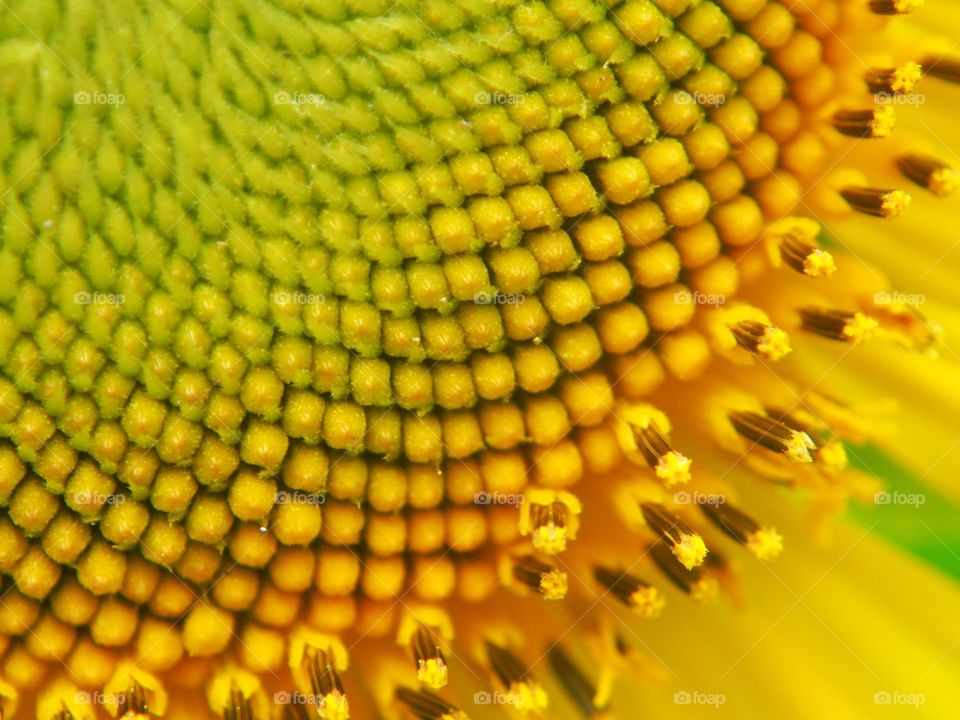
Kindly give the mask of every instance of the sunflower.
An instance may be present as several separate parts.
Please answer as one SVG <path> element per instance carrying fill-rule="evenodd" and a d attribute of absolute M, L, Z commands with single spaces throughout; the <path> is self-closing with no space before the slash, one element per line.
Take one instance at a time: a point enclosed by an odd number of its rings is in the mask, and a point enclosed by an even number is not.
<path fill-rule="evenodd" d="M 7 0 L 0 11 L 0 719 L 306 718 L 635 717 L 642 704 L 669 715 L 728 706 L 739 717 L 783 715 L 813 687 L 827 688 L 835 706 L 808 716 L 866 717 L 880 705 L 925 705 L 922 690 L 854 677 L 863 705 L 838 686 L 836 657 L 801 660 L 804 634 L 863 616 L 881 621 L 936 601 L 953 618 L 960 603 L 955 587 L 872 537 L 838 517 L 850 501 L 918 508 L 927 495 L 882 485 L 871 453 L 954 494 L 944 480 L 959 408 L 942 390 L 958 386 L 942 328 L 960 324 L 945 198 L 957 188 L 949 110 L 960 67 L 944 29 L 957 24 L 948 7 L 921 11 L 917 0 Z M 789 624 L 797 650 L 747 657 L 769 630 L 732 658 L 737 623 L 780 623 L 757 609 L 784 599 L 812 613 L 815 625 Z M 921 666 L 938 628 L 936 609 L 915 622 L 915 634 L 888 629 L 902 660 Z M 903 441 L 892 441 L 889 392 L 910 392 Z M 849 553 L 848 575 L 881 588 L 886 602 L 828 575 Z M 857 602 L 855 614 L 811 593 L 820 582 Z M 740 666 L 761 684 L 739 694 L 723 681 Z M 846 541 L 834 557 L 817 542 L 831 531 Z M 926 673 L 938 682 L 956 662 L 937 660 Z M 947 411 L 952 422 L 930 421 L 930 405 Z"/>

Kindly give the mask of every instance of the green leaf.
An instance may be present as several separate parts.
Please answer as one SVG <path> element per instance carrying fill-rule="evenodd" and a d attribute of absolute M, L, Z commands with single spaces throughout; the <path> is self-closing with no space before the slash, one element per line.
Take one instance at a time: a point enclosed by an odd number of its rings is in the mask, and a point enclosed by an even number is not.
<path fill-rule="evenodd" d="M 956 503 L 922 482 L 883 450 L 872 444 L 860 446 L 845 446 L 852 466 L 884 481 L 886 489 L 875 497 L 873 505 L 850 504 L 847 516 L 864 525 L 875 525 L 874 532 L 946 574 L 960 580 L 960 525 L 957 521 L 960 511 Z"/>

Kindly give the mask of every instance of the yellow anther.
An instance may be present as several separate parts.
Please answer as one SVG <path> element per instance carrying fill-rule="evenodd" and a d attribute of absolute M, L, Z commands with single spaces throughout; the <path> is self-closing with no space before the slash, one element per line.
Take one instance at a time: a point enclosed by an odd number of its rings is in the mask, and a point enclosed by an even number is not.
<path fill-rule="evenodd" d="M 846 187 L 840 191 L 841 196 L 847 201 L 851 208 L 861 213 L 886 219 L 896 218 L 904 213 L 909 206 L 911 201 L 910 195 L 903 191 L 860 187 Z"/>
<path fill-rule="evenodd" d="M 807 433 L 792 428 L 783 422 L 760 413 L 738 411 L 729 414 L 729 419 L 736 432 L 750 442 L 782 455 L 795 462 L 808 463 L 812 462 L 810 451 L 817 448 Z"/>
<path fill-rule="evenodd" d="M 615 414 L 617 420 L 615 429 L 620 446 L 629 459 L 638 464 L 647 464 L 652 468 L 657 476 L 667 487 L 689 481 L 691 460 L 673 449 L 669 444 L 670 423 L 665 414 L 648 404 L 634 403 L 622 403 L 617 406 Z"/>
<path fill-rule="evenodd" d="M 288 662 L 295 681 L 302 691 L 316 698 L 318 712 L 320 716 L 332 720 L 346 720 L 350 717 L 349 706 L 339 672 L 347 670 L 348 658 L 346 648 L 337 638 L 305 628 L 300 627 L 295 629 L 291 637 Z"/>
<path fill-rule="evenodd" d="M 869 339 L 878 324 L 876 320 L 860 312 L 811 307 L 800 310 L 803 329 L 829 339 L 857 344 Z"/>
<path fill-rule="evenodd" d="M 530 536 L 533 544 L 536 549 L 551 555 L 561 552 L 567 547 L 567 542 L 576 538 L 579 527 L 579 515 L 582 508 L 579 500 L 569 492 L 552 490 L 543 488 L 534 488 L 526 493 L 525 500 L 520 507 L 520 518 L 518 528 L 522 536 Z"/>
<path fill-rule="evenodd" d="M 722 531 L 742 544 L 759 559 L 765 560 L 775 558 L 782 550 L 783 542 L 779 532 L 772 528 L 761 526 L 746 514 L 726 502 L 720 503 L 701 504 L 700 507 L 704 514 Z"/>
<path fill-rule="evenodd" d="M 955 169 L 939 159 L 925 155 L 917 154 L 911 154 L 898 158 L 897 164 L 903 174 L 917 184 L 927 189 L 937 196 L 944 197 L 955 192 L 960 185 L 960 175 Z"/>
<path fill-rule="evenodd" d="M 666 603 L 660 591 L 629 573 L 598 565 L 594 570 L 594 577 L 602 586 L 616 597 L 625 605 L 640 615 L 646 617 L 657 617 Z"/>
<path fill-rule="evenodd" d="M 702 564 L 708 553 L 706 546 L 700 535 L 695 532 L 680 519 L 668 511 L 660 504 L 645 502 L 640 504 L 643 516 L 651 530 L 665 543 L 670 547 L 673 554 L 682 565 L 689 570 Z"/>
<path fill-rule="evenodd" d="M 840 132 L 851 137 L 862 138 L 884 138 L 889 136 L 892 132 L 896 122 L 896 115 L 893 107 L 886 105 L 870 109 L 837 111 L 833 117 L 833 126 Z"/>

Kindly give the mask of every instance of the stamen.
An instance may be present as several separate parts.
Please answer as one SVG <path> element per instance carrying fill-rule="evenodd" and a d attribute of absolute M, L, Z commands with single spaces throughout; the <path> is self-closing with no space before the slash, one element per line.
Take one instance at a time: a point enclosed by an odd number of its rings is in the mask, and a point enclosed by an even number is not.
<path fill-rule="evenodd" d="M 622 405 L 616 414 L 620 422 L 617 427 L 618 440 L 626 455 L 635 462 L 643 460 L 652 468 L 657 476 L 668 487 L 689 481 L 691 460 L 671 447 L 666 436 L 669 431 L 669 424 L 665 415 L 651 406 L 642 404 Z"/>
<path fill-rule="evenodd" d="M 64 702 L 62 708 L 51 716 L 49 720 L 75 720 L 75 717 L 72 713 L 68 708 Z"/>
<path fill-rule="evenodd" d="M 698 602 L 703 602 L 713 599 L 718 593 L 718 584 L 715 577 L 699 568 L 688 569 L 678 562 L 676 558 L 667 545 L 661 542 L 656 542 L 649 549 L 649 553 L 663 573 L 682 591 Z"/>
<path fill-rule="evenodd" d="M 594 568 L 594 576 L 598 583 L 606 589 L 625 605 L 644 617 L 655 617 L 659 615 L 665 604 L 665 600 L 660 592 L 654 587 L 644 582 L 635 576 L 625 572 L 621 572 L 607 567 L 599 566 Z"/>
<path fill-rule="evenodd" d="M 811 453 L 815 463 L 819 463 L 826 469 L 832 471 L 842 471 L 847 465 L 847 456 L 842 442 L 826 427 L 822 426 L 816 441 L 817 446 Z M 812 435 L 812 423 L 801 420 L 794 411 L 788 411 L 781 408 L 767 407 L 764 409 L 768 415 L 777 417 L 786 425 L 794 430 Z"/>
<path fill-rule="evenodd" d="M 492 669 L 499 679 L 504 687 L 508 687 L 515 683 L 522 681 L 528 675 L 528 670 L 522 663 L 518 657 L 510 651 L 487 640 L 485 646 L 488 660 Z"/>
<path fill-rule="evenodd" d="M 565 597 L 568 587 L 568 581 L 566 573 L 545 562 L 540 561 L 530 555 L 515 558 L 512 577 L 548 600 L 556 600 Z"/>
<path fill-rule="evenodd" d="M 567 511 L 566 506 L 559 502 L 553 502 L 548 505 L 536 505 L 531 507 L 531 519 L 533 526 L 533 544 L 539 550 L 552 554 L 559 552 L 566 548 L 566 533 Z"/>
<path fill-rule="evenodd" d="M 804 254 L 802 261 L 802 272 L 811 277 L 830 276 L 836 271 L 835 261 L 830 253 L 819 248 L 816 248 Z M 787 261 L 791 266 L 796 268 L 796 264 Z"/>
<path fill-rule="evenodd" d="M 427 691 L 415 690 L 405 687 L 398 687 L 395 691 L 395 698 L 406 707 L 409 712 L 419 720 L 468 720 L 467 715 L 453 705 L 437 695 Z"/>
<path fill-rule="evenodd" d="M 531 536 L 533 546 L 539 551 L 553 555 L 566 549 L 568 541 L 575 539 L 579 528 L 579 515 L 583 508 L 578 498 L 569 492 L 544 488 L 533 488 L 526 493 L 526 502 L 521 505 L 518 529 L 522 536 Z"/>
<path fill-rule="evenodd" d="M 284 706 L 283 720 L 310 720 L 308 712 L 303 705 L 291 703 Z"/>
<path fill-rule="evenodd" d="M 339 673 L 347 669 L 349 659 L 345 648 L 337 637 L 316 632 L 305 627 L 299 627 L 289 634 L 288 657 L 288 666 L 296 684 L 301 691 L 310 694 L 319 716 L 331 720 L 347 720 L 350 716 L 349 705 Z"/>
<path fill-rule="evenodd" d="M 758 413 L 737 411 L 730 414 L 729 418 L 736 432 L 749 441 L 797 462 L 812 463 L 810 452 L 817 447 L 805 432 L 795 430 L 779 420 Z"/>
<path fill-rule="evenodd" d="M 516 655 L 509 650 L 488 641 L 486 645 L 486 650 L 488 661 L 492 670 L 509 695 L 511 706 L 523 715 L 544 710 L 548 704 L 546 692 L 532 676 L 529 670 Z"/>
<path fill-rule="evenodd" d="M 912 92 L 916 84 L 922 77 L 923 71 L 920 65 L 914 62 L 908 62 L 899 68 L 871 69 L 865 73 L 864 79 L 870 91 L 875 94 L 880 93 L 903 94 Z"/>
<path fill-rule="evenodd" d="M 227 703 L 223 708 L 221 713 L 223 720 L 253 720 L 255 718 L 249 698 L 246 698 L 235 682 L 231 684 Z"/>
<path fill-rule="evenodd" d="M 774 528 L 762 527 L 746 514 L 726 503 L 719 504 L 700 504 L 701 510 L 714 524 L 728 535 L 742 544 L 758 558 L 763 560 L 775 558 L 782 550 L 782 538 Z"/>
<path fill-rule="evenodd" d="M 583 508 L 576 496 L 564 490 L 553 490 L 545 488 L 532 488 L 526 494 L 526 502 L 520 506 L 520 519 L 519 526 L 520 534 L 524 536 L 530 535 L 536 549 L 549 555 L 554 555 L 567 549 L 567 541 L 576 539 L 580 524 L 580 513 Z"/>
<path fill-rule="evenodd" d="M 631 649 L 627 641 L 620 633 L 616 633 L 614 639 L 616 651 L 622 656 L 626 656 L 630 653 Z"/>
<path fill-rule="evenodd" d="M 924 59 L 922 63 L 923 70 L 925 74 L 954 83 L 960 83 L 960 59 L 933 56 L 931 55 Z"/>
<path fill-rule="evenodd" d="M 446 685 L 448 680 L 448 670 L 438 637 L 431 629 L 421 623 L 411 639 L 411 649 L 417 665 L 417 677 L 420 682 L 436 691 Z"/>
<path fill-rule="evenodd" d="M 559 680 L 561 685 L 583 714 L 589 717 L 595 715 L 605 708 L 597 707 L 595 702 L 597 691 L 593 684 L 574 663 L 567 653 L 555 644 L 548 652 L 548 657 L 551 668 Z"/>
<path fill-rule="evenodd" d="M 681 520 L 669 512 L 661 505 L 653 503 L 641 503 L 641 509 L 644 519 L 657 536 L 670 545 L 673 553 L 681 564 L 689 570 L 702 564 L 708 552 L 702 538 Z"/>
<path fill-rule="evenodd" d="M 869 7 L 872 12 L 879 15 L 905 15 L 913 12 L 922 6 L 924 0 L 870 0 Z"/>
<path fill-rule="evenodd" d="M 140 683 L 131 678 L 129 689 L 121 694 L 117 706 L 117 715 L 120 720 L 149 720 L 152 716 L 148 705 L 146 689 Z"/>
<path fill-rule="evenodd" d="M 820 228 L 818 224 L 805 218 L 796 218 L 785 231 L 773 234 L 773 238 L 780 238 L 775 251 L 771 245 L 770 252 L 776 266 L 777 264 L 776 250 L 779 250 L 779 258 L 795 271 L 812 277 L 831 276 L 837 269 L 832 255 L 818 246 L 817 237 Z"/>
<path fill-rule="evenodd" d="M 730 328 L 739 344 L 747 350 L 771 361 L 776 361 L 786 356 L 791 351 L 789 336 L 781 329 L 754 321 L 745 320 L 738 323 Z"/>
<path fill-rule="evenodd" d="M 960 182 L 960 176 L 955 169 L 944 162 L 930 156 L 917 154 L 911 154 L 897 159 L 897 164 L 902 173 L 912 181 L 940 197 L 945 197 L 955 192 Z"/>
<path fill-rule="evenodd" d="M 894 109 L 888 105 L 883 106 L 861 110 L 845 110 L 836 112 L 833 117 L 833 125 L 836 130 L 851 137 L 870 139 L 889 137 L 894 127 L 896 119 Z"/>
<path fill-rule="evenodd" d="M 785 425 L 799 432 L 810 434 L 810 426 L 804 422 L 793 412 L 781 408 L 769 406 L 764 406 L 764 412 L 769 416 L 775 416 Z"/>
<path fill-rule="evenodd" d="M 869 339 L 878 324 L 875 320 L 861 313 L 834 309 L 809 307 L 800 309 L 803 329 L 829 339 L 857 344 Z"/>
<path fill-rule="evenodd" d="M 304 653 L 304 662 L 309 679 L 312 693 L 315 699 L 319 716 L 328 720 L 349 720 L 349 706 L 340 676 L 336 666 L 336 659 L 332 650 L 308 646 Z"/>
<path fill-rule="evenodd" d="M 889 190 L 873 188 L 847 187 L 839 192 L 854 210 L 866 214 L 887 219 L 898 217 L 909 207 L 911 197 L 906 192 L 898 190 Z"/>

